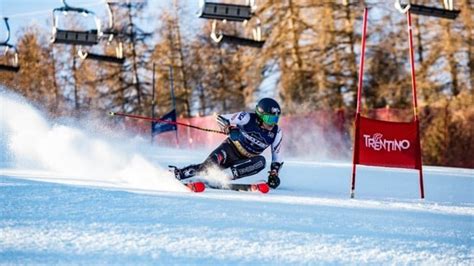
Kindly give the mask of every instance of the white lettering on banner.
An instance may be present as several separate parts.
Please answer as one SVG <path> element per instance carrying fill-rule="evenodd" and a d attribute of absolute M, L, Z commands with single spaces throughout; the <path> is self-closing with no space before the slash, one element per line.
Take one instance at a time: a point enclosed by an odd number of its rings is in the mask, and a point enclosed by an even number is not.
<path fill-rule="evenodd" d="M 410 141 L 406 139 L 400 140 L 395 139 L 391 140 L 383 139 L 383 135 L 380 133 L 376 133 L 372 136 L 364 134 L 363 136 L 365 141 L 365 146 L 369 148 L 371 148 L 377 151 L 384 150 L 389 152 L 394 151 L 400 151 L 409 149 L 410 145 Z"/>

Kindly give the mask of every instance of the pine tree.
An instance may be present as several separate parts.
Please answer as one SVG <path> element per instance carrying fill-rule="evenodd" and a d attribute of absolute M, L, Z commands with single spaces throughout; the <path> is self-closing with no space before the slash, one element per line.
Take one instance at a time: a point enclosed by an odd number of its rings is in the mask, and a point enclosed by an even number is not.
<path fill-rule="evenodd" d="M 117 39 L 123 42 L 123 54 L 126 62 L 122 65 L 105 64 L 101 65 L 102 70 L 96 80 L 99 84 L 99 89 L 101 96 L 101 105 L 108 109 L 144 114 L 149 112 L 148 111 L 152 101 L 151 96 L 151 75 L 149 61 L 148 59 L 151 53 L 151 49 L 149 44 L 152 34 L 141 29 L 137 24 L 137 19 L 144 11 L 146 7 L 146 2 L 130 2 L 126 3 L 118 3 L 114 5 L 115 21 L 115 31 L 117 31 Z M 107 49 L 112 49 L 115 47 L 110 47 Z"/>
<path fill-rule="evenodd" d="M 50 56 L 51 49 L 46 38 L 38 28 L 32 27 L 25 28 L 19 37 L 17 47 L 19 55 L 20 70 L 18 73 L 10 72 L 0 72 L 0 84 L 19 93 L 32 101 L 42 105 L 48 110 L 53 110 L 57 103 L 58 94 L 55 86 L 54 63 Z"/>

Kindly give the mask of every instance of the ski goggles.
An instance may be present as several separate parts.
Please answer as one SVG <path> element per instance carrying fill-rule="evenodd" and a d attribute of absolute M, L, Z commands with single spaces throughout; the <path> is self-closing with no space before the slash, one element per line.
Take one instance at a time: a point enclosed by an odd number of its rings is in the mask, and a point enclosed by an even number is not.
<path fill-rule="evenodd" d="M 269 114 L 265 113 L 261 113 L 257 111 L 257 113 L 262 121 L 264 123 L 268 125 L 273 125 L 277 124 L 279 119 L 279 115 Z"/>

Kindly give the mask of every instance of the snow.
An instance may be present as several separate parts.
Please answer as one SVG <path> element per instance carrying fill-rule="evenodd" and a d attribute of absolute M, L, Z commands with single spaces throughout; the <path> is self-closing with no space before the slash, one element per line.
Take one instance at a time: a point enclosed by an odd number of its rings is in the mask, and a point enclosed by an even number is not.
<path fill-rule="evenodd" d="M 425 200 L 419 199 L 418 173 L 411 170 L 358 166 L 355 200 L 349 198 L 349 191 L 352 166 L 349 159 L 333 161 L 287 158 L 281 172 L 282 186 L 268 194 L 213 190 L 209 189 L 202 193 L 189 193 L 167 170 L 167 164 L 184 165 L 201 161 L 210 150 L 186 151 L 148 145 L 148 141 L 137 138 L 130 139 L 112 132 L 94 132 L 91 127 L 47 119 L 35 108 L 17 96 L 2 92 L 0 96 L 0 145 L 1 151 L 0 176 L 0 264 L 221 264 L 284 265 L 307 264 L 399 264 L 474 265 L 474 170 L 424 166 Z M 265 177 L 263 173 L 247 180 L 259 180 Z"/>

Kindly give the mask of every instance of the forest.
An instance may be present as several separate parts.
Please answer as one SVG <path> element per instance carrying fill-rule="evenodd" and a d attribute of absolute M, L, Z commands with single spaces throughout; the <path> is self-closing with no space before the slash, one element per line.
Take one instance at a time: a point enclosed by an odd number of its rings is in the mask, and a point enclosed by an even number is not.
<path fill-rule="evenodd" d="M 257 0 L 253 18 L 244 23 L 232 22 L 214 24 L 209 20 L 201 19 L 193 12 L 199 8 L 197 1 L 169 0 L 165 8 L 146 1 L 123 1 L 110 4 L 115 20 L 106 29 L 116 33 L 113 41 L 101 40 L 97 45 L 87 46 L 58 44 L 51 42 L 51 30 L 35 24 L 29 25 L 15 32 L 19 71 L 0 71 L 0 85 L 26 97 L 54 117 L 84 117 L 103 116 L 108 110 L 149 116 L 152 110 L 158 116 L 169 112 L 173 107 L 169 87 L 173 81 L 178 116 L 186 118 L 253 109 L 259 97 L 274 97 L 282 104 L 283 116 L 306 114 L 314 111 L 337 112 L 343 110 L 346 119 L 344 130 L 351 134 L 356 107 L 363 9 L 370 8 L 362 106 L 363 113 L 370 115 L 379 110 L 392 110 L 392 119 L 402 121 L 412 118 L 413 111 L 406 17 L 395 8 L 392 1 L 330 0 Z M 461 11 L 455 20 L 413 15 L 414 48 L 423 159 L 423 164 L 474 168 L 474 48 L 474 2 L 470 0 L 454 1 L 455 8 Z M 209 35 L 222 32 L 234 36 L 252 36 L 257 30 L 265 42 L 261 48 L 244 46 L 214 41 Z M 85 60 L 79 55 L 85 52 L 119 56 L 124 59 L 119 63 Z M 92 27 L 80 16 L 76 17 L 60 15 L 61 22 L 74 30 Z M 410 2 L 443 8 L 443 1 L 422 0 Z M 104 25 L 109 19 L 105 13 L 99 17 Z M 8 64 L 10 60 L 3 54 L 0 64 Z M 222 2 L 232 3 L 245 1 L 235 0 Z"/>

